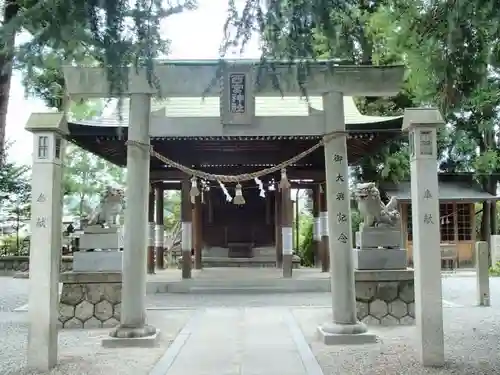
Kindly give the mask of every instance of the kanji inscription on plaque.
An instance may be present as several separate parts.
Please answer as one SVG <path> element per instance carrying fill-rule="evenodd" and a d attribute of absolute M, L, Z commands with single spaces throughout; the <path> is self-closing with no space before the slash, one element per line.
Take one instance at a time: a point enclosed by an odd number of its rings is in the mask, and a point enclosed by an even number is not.
<path fill-rule="evenodd" d="M 229 75 L 229 92 L 230 108 L 230 112 L 234 114 L 242 114 L 246 112 L 246 102 L 245 91 L 246 79 L 245 74 L 239 73 L 233 73 Z"/>

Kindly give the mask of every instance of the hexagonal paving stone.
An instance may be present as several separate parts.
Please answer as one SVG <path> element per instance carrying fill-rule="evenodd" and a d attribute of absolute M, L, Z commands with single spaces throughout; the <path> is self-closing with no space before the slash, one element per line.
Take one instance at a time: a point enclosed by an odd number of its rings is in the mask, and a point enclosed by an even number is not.
<path fill-rule="evenodd" d="M 108 328 L 113 328 L 119 325 L 120 322 L 116 319 L 115 318 L 111 318 L 103 322 L 103 327 Z"/>
<path fill-rule="evenodd" d="M 406 315 L 406 316 L 400 319 L 400 325 L 414 325 L 415 323 L 415 319 L 412 317 L 408 315 Z"/>
<path fill-rule="evenodd" d="M 84 296 L 84 287 L 80 284 L 63 284 L 60 300 L 62 302 L 71 305 L 76 305 L 83 300 Z"/>
<path fill-rule="evenodd" d="M 102 322 L 95 317 L 91 317 L 91 318 L 84 322 L 83 327 L 86 328 L 102 328 Z"/>
<path fill-rule="evenodd" d="M 79 319 L 84 322 L 90 318 L 94 315 L 94 305 L 88 301 L 84 300 L 77 305 L 75 309 L 75 316 Z"/>
<path fill-rule="evenodd" d="M 396 318 L 399 319 L 403 317 L 408 314 L 407 308 L 407 304 L 401 300 L 400 299 L 396 299 L 396 300 L 390 303 L 389 306 L 389 313 Z"/>
<path fill-rule="evenodd" d="M 104 300 L 99 302 L 95 305 L 95 311 L 94 316 L 101 321 L 104 321 L 110 318 L 113 314 L 113 307 L 111 303 L 107 301 Z"/>
<path fill-rule="evenodd" d="M 122 287 L 120 283 L 111 283 L 109 284 L 104 285 L 103 291 L 104 297 L 107 301 L 108 301 L 114 304 L 121 302 L 121 295 Z"/>
<path fill-rule="evenodd" d="M 369 308 L 370 315 L 371 315 L 379 319 L 387 315 L 388 311 L 387 304 L 386 302 L 379 299 L 376 300 L 371 302 Z"/>
<path fill-rule="evenodd" d="M 113 317 L 118 320 L 122 319 L 121 318 L 121 303 L 120 303 L 113 305 Z"/>
<path fill-rule="evenodd" d="M 413 302 L 409 303 L 408 303 L 407 307 L 408 311 L 408 315 L 412 317 L 413 318 L 415 318 L 415 303 Z"/>
<path fill-rule="evenodd" d="M 83 324 L 80 320 L 76 318 L 72 318 L 63 324 L 63 327 L 66 328 L 83 328 Z"/>
<path fill-rule="evenodd" d="M 72 318 L 75 316 L 75 307 L 71 305 L 63 304 L 65 303 L 60 303 L 59 306 L 59 320 L 63 323 Z"/>
<path fill-rule="evenodd" d="M 356 301 L 356 306 L 357 316 L 358 320 L 362 320 L 364 318 L 368 315 L 369 311 L 368 302 Z"/>
<path fill-rule="evenodd" d="M 95 283 L 97 284 L 90 284 L 86 285 L 86 292 L 87 298 L 91 303 L 95 304 L 99 302 L 104 299 L 104 295 L 103 284 L 99 284 Z"/>
<path fill-rule="evenodd" d="M 380 320 L 370 315 L 369 315 L 363 319 L 362 322 L 363 323 L 367 325 L 380 325 Z"/>
<path fill-rule="evenodd" d="M 399 298 L 405 302 L 408 303 L 414 302 L 415 298 L 414 289 L 414 282 L 412 281 L 408 281 L 401 285 L 400 289 Z"/>
<path fill-rule="evenodd" d="M 399 325 L 399 320 L 396 318 L 390 315 L 386 315 L 380 320 L 380 324 L 384 326 L 392 326 Z"/>
<path fill-rule="evenodd" d="M 373 282 L 356 282 L 355 287 L 356 300 L 366 301 L 367 302 L 371 301 L 374 297 L 376 292 L 377 283 Z"/>
<path fill-rule="evenodd" d="M 380 282 L 377 284 L 377 288 L 375 298 L 378 299 L 388 302 L 390 302 L 396 299 L 398 295 L 398 282 Z"/>

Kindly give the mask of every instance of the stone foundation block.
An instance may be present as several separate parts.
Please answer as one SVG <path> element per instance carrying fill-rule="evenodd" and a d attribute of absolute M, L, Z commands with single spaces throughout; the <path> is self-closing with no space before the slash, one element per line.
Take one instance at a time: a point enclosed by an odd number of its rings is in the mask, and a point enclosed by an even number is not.
<path fill-rule="evenodd" d="M 73 271 L 78 272 L 122 272 L 122 265 L 123 251 L 112 250 L 108 251 L 75 252 L 73 256 Z"/>
<path fill-rule="evenodd" d="M 122 231 L 118 228 L 100 228 L 103 230 L 99 232 L 88 232 L 86 231 L 80 236 L 79 245 L 80 250 L 101 249 L 105 250 L 112 249 L 118 249 L 123 248 L 123 235 Z"/>
<path fill-rule="evenodd" d="M 387 270 L 365 271 L 356 270 L 355 275 L 355 284 L 357 316 L 360 321 L 368 325 L 381 325 L 385 326 L 398 325 L 411 325 L 415 324 L 415 309 L 414 274 L 412 269 L 404 270 Z"/>
<path fill-rule="evenodd" d="M 122 288 L 121 273 L 117 272 L 67 272 L 61 274 L 60 280 L 63 284 L 59 305 L 59 321 L 60 325 L 63 329 L 78 328 L 101 328 L 106 327 L 111 328 L 119 324 L 121 309 L 121 292 Z"/>
<path fill-rule="evenodd" d="M 355 239 L 356 237 L 356 248 L 361 249 L 366 249 L 382 247 L 385 248 L 394 248 L 398 249 L 402 246 L 401 242 L 402 238 L 401 231 L 396 229 L 390 228 L 384 228 L 365 228 L 361 231 L 356 232 Z"/>
<path fill-rule="evenodd" d="M 404 249 L 374 249 L 354 249 L 354 268 L 360 270 L 402 270 L 407 268 L 407 251 Z"/>

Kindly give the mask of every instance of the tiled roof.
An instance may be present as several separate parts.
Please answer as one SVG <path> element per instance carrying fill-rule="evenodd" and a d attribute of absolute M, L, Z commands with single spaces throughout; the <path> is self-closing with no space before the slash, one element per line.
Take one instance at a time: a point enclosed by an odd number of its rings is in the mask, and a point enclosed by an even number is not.
<path fill-rule="evenodd" d="M 157 100 L 153 101 L 152 106 L 152 111 L 153 115 L 173 118 L 198 117 L 220 117 L 220 103 L 218 97 L 208 97 L 206 98 L 169 98 L 161 101 Z M 323 111 L 322 101 L 322 97 L 309 97 L 309 103 L 304 99 L 297 97 L 256 97 L 255 110 L 257 116 L 267 116 L 271 117 L 292 116 L 297 117 L 308 116 L 310 112 L 319 111 Z M 360 113 L 352 97 L 344 97 L 344 111 L 346 124 L 366 124 L 384 122 L 403 117 L 401 116 L 386 117 L 374 116 L 367 116 Z M 128 127 L 129 109 L 129 100 L 124 98 L 121 110 L 122 118 L 120 122 L 118 108 L 110 114 L 93 120 L 74 122 L 84 125 L 117 126 Z"/>
<path fill-rule="evenodd" d="M 495 200 L 499 198 L 482 190 L 482 189 L 478 184 L 471 181 L 449 181 L 444 180 L 443 176 L 439 176 L 438 191 L 440 200 L 447 201 L 469 201 L 469 202 L 489 200 Z M 394 196 L 399 200 L 405 202 L 411 202 L 411 183 L 406 181 L 398 184 L 397 186 L 391 185 L 382 186 L 389 196 Z"/>

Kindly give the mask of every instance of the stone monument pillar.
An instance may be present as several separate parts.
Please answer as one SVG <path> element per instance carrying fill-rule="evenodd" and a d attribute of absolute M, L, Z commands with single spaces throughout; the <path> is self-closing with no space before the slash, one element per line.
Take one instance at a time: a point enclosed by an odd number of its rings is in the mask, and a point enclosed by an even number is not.
<path fill-rule="evenodd" d="M 190 193 L 191 183 L 188 177 L 182 181 L 181 192 L 181 219 L 182 231 L 181 238 L 182 260 L 182 279 L 191 279 L 192 259 L 192 206 Z"/>
<path fill-rule="evenodd" d="M 58 304 L 59 300 L 58 287 L 61 254 L 62 212 L 62 175 L 61 166 L 65 148 L 63 138 L 67 133 L 66 116 L 60 113 L 33 113 L 26 124 L 26 130 L 33 133 L 32 199 L 31 212 L 31 247 L 30 256 L 28 313 L 29 321 L 27 362 L 30 368 L 45 373 L 57 364 L 58 348 Z"/>
<path fill-rule="evenodd" d="M 202 217 L 202 213 L 201 194 L 196 196 L 194 206 L 192 211 L 193 221 L 193 233 L 194 255 L 194 269 L 202 269 Z"/>
<path fill-rule="evenodd" d="M 321 248 L 320 215 L 319 209 L 320 203 L 320 186 L 318 185 L 312 189 L 312 203 L 313 225 L 313 242 L 314 264 L 315 267 L 319 267 L 321 263 L 320 252 Z"/>
<path fill-rule="evenodd" d="M 292 277 L 293 255 L 293 232 L 292 228 L 293 224 L 293 202 L 291 199 L 291 188 L 281 188 L 281 196 L 282 240 L 282 263 L 283 277 L 288 278 Z"/>
<path fill-rule="evenodd" d="M 324 343 L 328 345 L 340 344 L 376 342 L 376 336 L 367 334 L 367 327 L 357 320 L 356 310 L 354 269 L 352 253 L 352 235 L 350 215 L 350 195 L 348 181 L 348 169 L 346 135 L 341 133 L 324 145 L 325 155 L 326 189 L 328 197 L 328 229 L 330 244 L 330 264 L 332 299 L 332 320 L 319 327 L 318 331 Z M 330 134 L 336 131 L 345 133 L 343 94 L 338 92 L 331 92 L 323 95 L 323 106 L 325 113 L 325 133 Z"/>
<path fill-rule="evenodd" d="M 322 185 L 320 185 L 320 195 L 319 211 L 320 209 L 319 218 L 319 229 L 321 241 L 320 242 L 320 248 L 321 266 L 322 272 L 328 272 L 330 268 L 329 251 L 328 217 L 327 206 L 327 193 L 325 187 Z"/>
<path fill-rule="evenodd" d="M 153 188 L 150 184 L 149 188 L 148 205 L 148 232 L 147 255 L 147 274 L 154 274 L 155 272 L 155 219 L 154 221 L 155 215 L 154 209 L 155 207 L 155 193 Z"/>
<path fill-rule="evenodd" d="M 111 338 L 102 340 L 104 346 L 150 346 L 154 345 L 158 336 L 158 331 L 155 327 L 146 324 L 146 260 L 148 205 L 150 158 L 150 139 L 149 134 L 151 106 L 151 96 L 147 94 L 130 94 L 130 120 L 128 130 L 127 160 L 126 199 L 123 261 L 121 317 L 120 324 L 110 334 Z"/>
<path fill-rule="evenodd" d="M 414 108 L 405 110 L 403 125 L 403 130 L 409 133 L 410 164 L 411 170 L 411 188 L 413 239 L 413 253 L 415 273 L 415 310 L 419 341 L 419 348 L 422 364 L 426 366 L 444 366 L 444 349 L 441 274 L 439 205 L 437 167 L 437 127 L 445 124 L 438 109 Z"/>
<path fill-rule="evenodd" d="M 156 261 L 156 265 L 158 269 L 165 269 L 164 260 L 164 238 L 165 234 L 164 221 L 164 188 L 163 183 L 158 183 L 155 187 L 155 195 L 156 205 L 155 214 L 156 218 L 155 235 L 155 245 Z"/>

